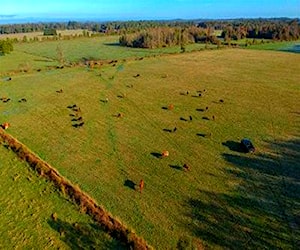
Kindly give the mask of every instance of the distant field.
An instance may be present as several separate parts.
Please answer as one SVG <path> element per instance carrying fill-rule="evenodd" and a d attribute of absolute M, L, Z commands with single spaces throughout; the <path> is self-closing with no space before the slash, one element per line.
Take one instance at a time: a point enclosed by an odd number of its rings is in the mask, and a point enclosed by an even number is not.
<path fill-rule="evenodd" d="M 215 50 L 131 60 L 127 58 L 142 57 L 151 54 L 148 50 L 136 50 L 114 46 L 115 37 L 106 37 L 107 40 L 85 39 L 67 42 L 36 44 L 35 48 L 30 44 L 21 44 L 14 53 L 29 53 L 34 57 L 55 58 L 55 48 L 59 43 L 69 60 L 77 60 L 83 57 L 92 57 L 104 59 L 123 59 L 127 60 L 93 69 L 81 67 L 17 74 L 9 82 L 3 79 L 0 83 L 0 96 L 12 98 L 8 103 L 0 102 L 0 122 L 11 122 L 10 133 L 55 167 L 65 176 L 86 191 L 115 216 L 131 227 L 157 249 L 174 249 L 179 243 L 210 248 L 251 249 L 270 248 L 295 249 L 300 240 L 299 221 L 299 175 L 300 130 L 299 123 L 300 89 L 299 82 L 300 72 L 299 55 L 279 52 L 235 49 Z M 241 153 L 238 146 L 242 137 L 249 137 L 258 149 L 254 156 Z M 134 189 L 141 178 L 146 182 L 142 195 Z M 162 150 L 169 150 L 170 156 L 161 160 L 157 157 Z M 80 114 L 67 107 L 76 104 L 81 110 Z M 186 172 L 181 168 L 185 162 L 192 169 Z M 79 116 L 84 122 L 83 127 L 76 127 Z M 168 104 L 174 104 L 174 110 L 167 110 Z M 17 102 L 22 98 L 27 98 L 27 103 Z M 14 58 L 13 53 L 4 58 Z M 120 112 L 125 116 L 116 117 Z M 177 132 L 171 132 L 176 126 Z M 57 93 L 61 88 L 64 93 Z"/>
<path fill-rule="evenodd" d="M 6 72 L 17 71 L 25 64 L 32 70 L 34 70 L 48 66 L 60 64 L 57 62 L 58 56 L 58 47 L 63 55 L 65 62 L 75 62 L 87 60 L 121 60 L 133 58 L 141 58 L 149 56 L 158 56 L 162 54 L 176 53 L 180 53 L 180 47 L 174 47 L 150 50 L 152 49 L 140 49 L 123 47 L 118 45 L 119 36 L 102 36 L 104 37 L 86 38 L 79 38 L 72 40 L 50 41 L 15 44 L 14 47 L 14 51 L 8 55 L 0 58 L 0 75 Z M 186 52 L 197 50 L 205 49 L 205 44 L 192 44 L 186 46 Z M 210 48 L 215 48 L 216 46 L 211 45 Z"/>
<path fill-rule="evenodd" d="M 17 38 L 18 40 L 22 40 L 26 35 L 27 39 L 32 39 L 35 37 L 41 39 L 42 36 L 43 38 L 43 32 L 28 32 L 30 33 L 25 33 L 7 34 L 0 34 L 0 41 L 1 39 L 12 38 Z M 76 29 L 78 30 L 57 30 L 57 34 L 61 34 L 62 36 L 67 35 L 82 35 L 84 30 L 80 29 Z"/>
<path fill-rule="evenodd" d="M 238 45 L 242 48 L 257 50 L 269 50 L 287 52 L 299 53 L 300 49 L 299 51 L 300 40 L 294 41 L 275 41 L 263 39 L 248 39 L 244 38 L 246 39 L 241 39 L 237 41 L 233 41 L 231 42 Z M 245 46 L 247 42 L 251 42 L 255 41 L 255 44 L 248 44 L 248 46 Z"/>
<path fill-rule="evenodd" d="M 87 216 L 79 212 L 77 208 L 69 202 L 56 191 L 53 185 L 37 176 L 34 172 L 30 170 L 27 164 L 18 160 L 14 154 L 0 144 L 0 165 L 1 171 L 0 175 L 1 179 L 0 200 L 0 218 L 1 222 L 0 231 L 0 249 L 73 249 L 86 248 L 86 246 L 93 247 L 97 249 L 121 249 L 121 245 L 106 234 Z M 57 214 L 57 221 L 50 219 L 53 213 Z"/>

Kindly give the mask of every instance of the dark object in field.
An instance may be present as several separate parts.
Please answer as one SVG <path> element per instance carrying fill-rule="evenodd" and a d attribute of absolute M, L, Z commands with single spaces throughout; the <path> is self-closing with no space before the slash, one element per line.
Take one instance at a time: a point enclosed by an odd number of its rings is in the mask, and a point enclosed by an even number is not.
<path fill-rule="evenodd" d="M 206 111 L 205 110 L 201 108 L 197 108 L 199 109 L 196 109 L 196 111 L 202 112 Z"/>
<path fill-rule="evenodd" d="M 80 107 L 76 108 L 76 107 L 71 109 L 76 112 L 81 112 L 81 111 Z"/>
<path fill-rule="evenodd" d="M 142 191 L 144 188 L 144 181 L 142 178 L 139 183 L 139 188 L 141 194 L 142 192 Z"/>
<path fill-rule="evenodd" d="M 207 117 L 205 116 L 201 118 L 204 120 L 211 120 Z"/>
<path fill-rule="evenodd" d="M 118 113 L 117 116 L 118 118 L 122 118 L 124 115 L 122 113 Z"/>
<path fill-rule="evenodd" d="M 209 109 L 207 105 L 205 109 L 208 110 Z"/>
<path fill-rule="evenodd" d="M 211 132 L 205 134 L 203 133 L 197 133 L 197 137 L 198 136 L 205 138 L 206 137 L 211 138 L 211 134 L 212 136 Z"/>
<path fill-rule="evenodd" d="M 58 93 L 63 93 L 63 90 L 61 89 L 56 91 Z"/>
<path fill-rule="evenodd" d="M 162 157 L 161 153 L 156 152 L 152 152 L 151 155 L 157 158 L 161 158 Z"/>
<path fill-rule="evenodd" d="M 180 120 L 183 121 L 188 121 L 186 118 L 182 117 L 180 117 Z"/>
<path fill-rule="evenodd" d="M 74 118 L 70 121 L 82 121 L 84 119 L 81 117 L 77 118 Z"/>
<path fill-rule="evenodd" d="M 7 81 L 11 81 L 12 79 L 13 78 L 9 77 L 8 76 Z"/>
<path fill-rule="evenodd" d="M 126 181 L 125 179 L 124 186 L 125 186 L 131 189 L 135 190 L 135 186 L 136 184 L 132 181 L 128 179 Z"/>
<path fill-rule="evenodd" d="M 192 119 L 192 116 L 189 116 L 190 121 L 192 121 L 193 117 Z"/>
<path fill-rule="evenodd" d="M 244 149 L 242 147 L 240 142 L 232 141 L 233 140 L 229 140 L 227 141 L 222 143 L 222 145 L 227 147 L 232 151 L 238 152 L 241 153 L 245 153 Z"/>
<path fill-rule="evenodd" d="M 66 108 L 72 109 L 76 107 L 78 105 L 75 104 L 73 105 L 66 106 L 68 107 Z"/>
<path fill-rule="evenodd" d="M 214 122 L 215 120 L 215 116 L 213 114 L 212 118 Z"/>
<path fill-rule="evenodd" d="M 222 99 L 219 100 L 220 103 L 224 103 L 224 100 Z"/>
<path fill-rule="evenodd" d="M 135 78 L 140 77 L 140 74 L 137 74 L 134 76 Z"/>
<path fill-rule="evenodd" d="M 106 99 L 99 100 L 104 103 L 108 103 L 109 99 L 108 98 L 104 98 Z"/>
<path fill-rule="evenodd" d="M 176 132 L 177 131 L 177 127 L 176 126 L 173 130 L 173 132 Z"/>
<path fill-rule="evenodd" d="M 51 218 L 53 221 L 57 221 L 58 217 L 56 213 L 52 213 L 54 214 L 51 214 Z"/>
<path fill-rule="evenodd" d="M 78 124 L 73 124 L 72 126 L 76 128 L 81 127 L 84 125 L 84 122 L 82 122 Z"/>
<path fill-rule="evenodd" d="M 184 171 L 190 171 L 190 166 L 189 166 L 186 164 L 184 164 L 183 167 Z"/>
<path fill-rule="evenodd" d="M 251 139 L 245 138 L 241 140 L 241 147 L 244 151 L 245 152 L 249 153 L 253 153 L 255 152 L 255 148 L 250 140 Z"/>
<path fill-rule="evenodd" d="M 170 167 L 177 170 L 182 170 L 182 166 L 176 165 L 169 165 L 169 167 Z"/>
<path fill-rule="evenodd" d="M 19 102 L 27 102 L 27 99 L 25 98 L 23 98 L 18 101 Z"/>

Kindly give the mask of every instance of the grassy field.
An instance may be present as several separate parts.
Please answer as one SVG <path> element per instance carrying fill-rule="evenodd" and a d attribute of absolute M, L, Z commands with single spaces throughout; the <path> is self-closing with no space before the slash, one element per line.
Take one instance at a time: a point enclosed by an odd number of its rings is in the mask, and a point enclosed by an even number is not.
<path fill-rule="evenodd" d="M 6 34 L 0 34 L 0 40 L 3 39 L 9 38 L 12 39 L 16 38 L 21 41 L 24 37 L 25 35 L 27 39 L 32 39 L 36 37 L 37 37 L 40 41 L 43 36 L 44 38 L 43 32 L 26 32 L 28 33 L 24 33 Z M 75 36 L 83 35 L 83 29 L 78 29 L 76 30 L 57 30 L 57 35 L 61 34 L 61 36 L 67 36 L 65 35 L 71 36 Z M 90 33 L 92 33 L 91 31 Z"/>
<path fill-rule="evenodd" d="M 152 56 L 158 56 L 162 54 L 179 53 L 180 51 L 180 47 L 174 47 L 151 50 L 153 49 L 148 49 L 130 48 L 118 46 L 118 42 L 119 36 L 102 36 L 104 37 L 84 38 L 77 38 L 73 40 L 50 41 L 14 44 L 14 51 L 8 56 L 0 58 L 0 77 L 10 72 L 18 71 L 26 66 L 30 71 L 34 71 L 58 64 L 58 56 L 57 49 L 59 48 L 63 55 L 63 57 L 66 63 L 90 60 L 123 60 L 135 58 L 140 58 Z M 185 47 L 187 52 L 198 50 L 201 50 L 205 48 L 205 44 L 192 44 Z M 215 48 L 216 46 L 210 44 L 209 48 Z"/>
<path fill-rule="evenodd" d="M 300 241 L 299 220 L 300 207 L 299 172 L 299 122 L 300 88 L 298 83 L 300 74 L 300 55 L 278 52 L 262 51 L 235 49 L 227 49 L 121 61 L 116 66 L 108 65 L 91 70 L 83 67 L 69 68 L 13 75 L 12 81 L 1 81 L 0 86 L 0 96 L 12 99 L 6 103 L 0 102 L 0 122 L 11 122 L 10 133 L 55 167 L 65 176 L 86 191 L 115 216 L 131 227 L 157 249 L 171 249 L 180 244 L 218 248 L 242 249 L 247 248 L 296 248 Z M 97 44 L 96 40 L 75 40 L 69 51 L 61 44 L 68 60 L 76 60 L 86 56 L 104 59 L 122 59 L 150 55 L 147 50 L 132 50 L 111 45 Z M 45 42 L 34 49 L 23 43 L 12 55 L 5 56 L 4 60 L 13 60 L 15 53 L 27 53 L 34 57 L 50 57 L 58 44 Z M 253 155 L 242 154 L 237 143 L 244 137 L 250 137 L 258 151 Z M 134 190 L 140 179 L 145 180 L 145 188 L 142 194 Z M 162 150 L 169 150 L 170 156 L 163 159 L 157 157 Z M 67 107 L 75 104 L 82 110 L 79 114 Z M 83 127 L 76 127 L 78 117 L 83 117 Z M 192 168 L 185 173 L 182 167 L 185 162 Z M 174 103 L 174 110 L 164 109 Z M 22 98 L 26 98 L 28 102 L 17 102 Z M 110 36 L 106 43 L 114 43 Z M 174 127 L 178 128 L 175 133 L 170 132 Z M 84 45 L 86 41 L 86 51 L 81 51 Z M 202 91 L 202 97 L 198 96 L 198 91 Z M 116 117 L 121 112 L 124 117 Z M 61 88 L 64 93 L 57 93 Z"/>
<path fill-rule="evenodd" d="M 0 199 L 0 217 L 1 221 L 0 232 L 0 249 L 86 249 L 86 245 L 100 249 L 122 249 L 120 244 L 107 235 L 87 216 L 79 212 L 77 208 L 63 197 L 55 190 L 53 185 L 38 177 L 34 172 L 30 170 L 27 164 L 18 160 L 14 154 L 7 149 L 1 143 L 0 152 L 1 182 Z M 57 221 L 51 220 L 51 215 L 55 213 L 57 216 Z"/>

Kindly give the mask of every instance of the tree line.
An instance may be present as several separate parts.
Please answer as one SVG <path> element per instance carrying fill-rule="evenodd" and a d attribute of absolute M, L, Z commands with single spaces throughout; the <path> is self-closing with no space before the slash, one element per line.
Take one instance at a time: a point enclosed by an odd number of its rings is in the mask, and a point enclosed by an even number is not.
<path fill-rule="evenodd" d="M 207 29 L 201 28 L 194 26 L 189 27 L 170 27 L 150 28 L 145 30 L 130 34 L 124 33 L 126 34 L 121 35 L 119 41 L 122 46 L 134 47 L 145 48 L 158 48 L 174 46 L 179 45 L 184 51 L 184 45 L 201 42 L 207 42 L 217 44 L 220 42 L 213 34 L 212 30 L 208 28 Z"/>
<path fill-rule="evenodd" d="M 281 18 L 273 19 L 263 19 L 241 19 L 221 21 L 216 21 L 202 22 L 198 23 L 198 27 L 210 27 L 217 30 L 222 30 L 222 35 L 220 36 L 226 40 L 237 40 L 245 38 L 256 39 L 267 39 L 278 40 L 283 41 L 296 40 L 300 38 L 300 20 L 298 19 Z"/>
<path fill-rule="evenodd" d="M 286 41 L 300 39 L 300 19 L 281 18 L 265 19 L 244 19 L 222 20 L 180 20 L 158 21 L 126 21 L 104 22 L 78 22 L 74 21 L 64 22 L 42 23 L 12 24 L 0 25 L 0 34 L 36 32 L 43 32 L 46 37 L 39 39 L 43 40 L 73 39 L 73 36 L 63 36 L 59 33 L 57 34 L 56 30 L 68 30 L 83 29 L 83 35 L 76 35 L 77 38 L 83 36 L 87 37 L 105 34 L 116 34 L 120 35 L 119 42 L 123 46 L 146 48 L 156 48 L 180 45 L 183 51 L 186 44 L 197 43 L 210 43 L 218 45 L 223 44 L 229 44 L 234 41 L 246 38 L 255 39 L 262 39 Z M 12 50 L 12 42 L 17 42 L 18 39 L 1 41 L 0 53 L 5 54 Z M 25 35 L 21 42 L 30 42 Z M 33 41 L 39 41 L 37 37 L 30 39 Z M 220 35 L 216 37 L 216 30 Z"/>

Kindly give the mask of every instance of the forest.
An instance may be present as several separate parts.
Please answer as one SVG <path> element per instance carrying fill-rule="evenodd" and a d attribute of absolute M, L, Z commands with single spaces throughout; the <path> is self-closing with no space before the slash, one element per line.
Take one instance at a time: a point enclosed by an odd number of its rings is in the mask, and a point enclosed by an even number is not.
<path fill-rule="evenodd" d="M 115 34 L 120 36 L 120 45 L 129 47 L 150 48 L 158 48 L 179 45 L 184 49 L 185 44 L 198 43 L 209 43 L 219 45 L 222 43 L 227 45 L 234 41 L 246 38 L 249 39 L 264 39 L 276 41 L 283 41 L 298 40 L 300 37 L 300 19 L 280 18 L 275 18 L 271 19 L 244 19 L 222 20 L 180 20 L 158 21 L 126 21 L 104 22 L 79 22 L 73 21 L 57 23 L 36 23 L 16 24 L 0 25 L 0 34 L 24 33 L 31 32 L 44 32 L 44 35 L 56 34 L 55 30 L 65 30 L 84 29 L 83 37 L 92 32 L 92 34 L 106 34 L 108 35 Z"/>

